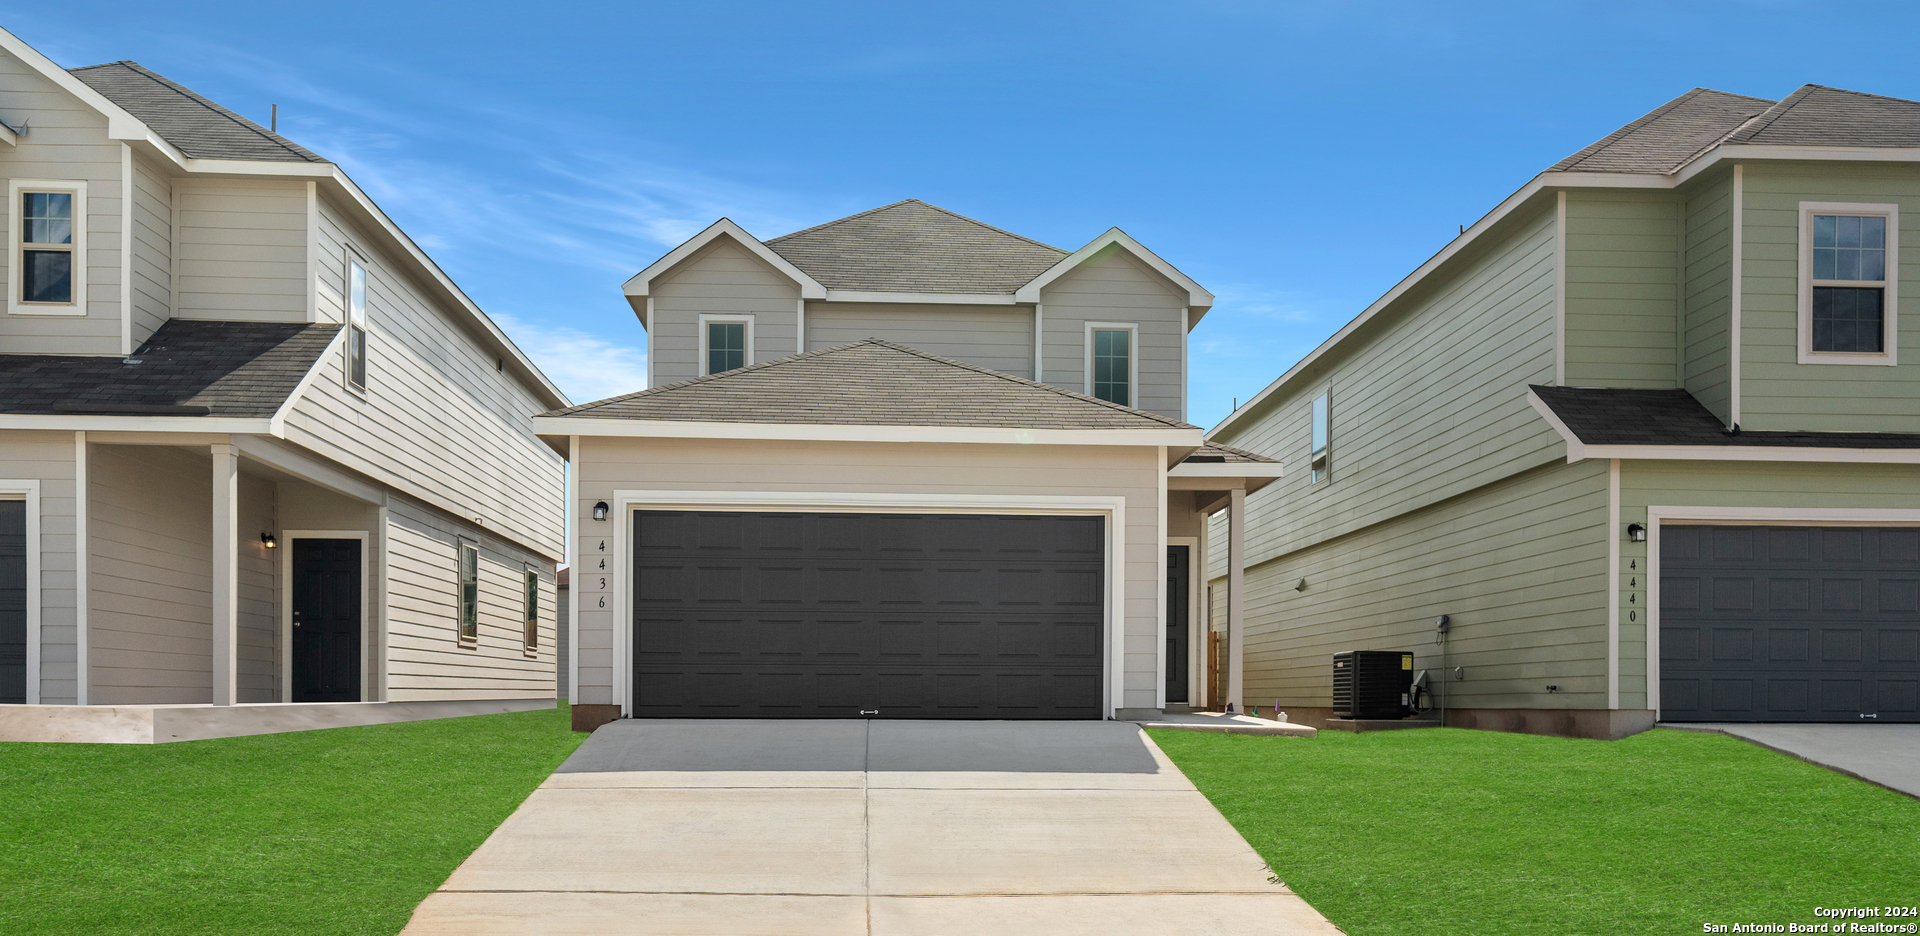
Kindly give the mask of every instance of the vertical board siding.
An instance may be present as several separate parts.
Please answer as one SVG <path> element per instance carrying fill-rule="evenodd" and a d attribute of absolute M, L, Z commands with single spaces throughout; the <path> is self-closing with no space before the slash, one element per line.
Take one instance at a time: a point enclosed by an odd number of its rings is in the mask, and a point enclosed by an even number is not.
<path fill-rule="evenodd" d="M 1920 263 L 1907 259 L 1920 256 L 1920 172 L 1908 165 L 1758 164 L 1745 167 L 1745 230 L 1742 329 L 1742 428 L 1757 430 L 1920 432 L 1920 324 L 1920 302 L 1898 304 L 1909 320 L 1897 331 L 1899 365 L 1799 364 L 1799 204 L 1804 201 L 1899 205 L 1901 257 L 1888 260 L 1898 264 L 1900 293 L 1912 297 L 1920 280 Z"/>
<path fill-rule="evenodd" d="M 723 235 L 652 282 L 653 319 L 649 324 L 648 351 L 652 361 L 654 386 L 695 378 L 701 373 L 698 315 L 704 313 L 753 315 L 753 364 L 794 354 L 798 339 L 795 330 L 800 292 L 797 284 L 730 238 Z"/>
<path fill-rule="evenodd" d="M 388 530 L 388 700 L 397 701 L 480 699 L 554 698 L 556 689 L 551 608 L 555 602 L 553 565 L 532 554 L 440 516 L 420 505 L 397 501 L 390 506 Z M 462 538 L 480 547 L 478 641 L 463 645 L 458 638 L 458 545 Z M 522 577 L 529 563 L 540 573 L 542 611 L 538 654 L 524 653 L 522 621 Z"/>
<path fill-rule="evenodd" d="M 528 416 L 548 408 L 519 381 L 497 369 L 497 362 L 378 252 L 356 237 L 353 242 L 367 258 L 368 391 L 363 395 L 346 387 L 343 356 L 338 344 L 319 362 L 319 373 L 285 420 L 288 439 L 414 497 L 440 506 L 460 517 L 481 518 L 485 526 L 549 557 L 561 556 L 564 545 L 564 461 L 535 436 Z M 320 225 L 322 308 L 337 309 L 345 273 L 345 245 L 351 230 L 329 203 L 322 199 Z"/>
<path fill-rule="evenodd" d="M 174 181 L 177 202 L 175 316 L 192 319 L 303 322 L 308 320 L 306 275 L 308 218 L 305 183 L 296 181 L 236 179 Z"/>
<path fill-rule="evenodd" d="M 1537 469 L 1437 505 L 1253 566 L 1246 571 L 1247 646 L 1244 655 L 1247 703 L 1325 707 L 1331 705 L 1331 659 L 1335 652 L 1357 649 L 1414 651 L 1416 668 L 1441 676 L 1442 662 L 1433 626 L 1438 614 L 1449 614 L 1453 624 L 1445 666 L 1466 666 L 1467 680 L 1447 680 L 1449 707 L 1606 708 L 1607 463 L 1589 461 Z M 1214 580 L 1216 592 L 1226 589 L 1225 577 Z"/>
<path fill-rule="evenodd" d="M 1347 347 L 1325 359 L 1293 389 L 1266 401 L 1257 415 L 1218 437 L 1222 442 L 1274 457 L 1299 468 L 1247 499 L 1249 566 L 1438 502 L 1563 457 L 1564 443 L 1527 403 L 1527 385 L 1550 383 L 1554 373 L 1554 213 L 1548 209 L 1517 221 L 1515 229 L 1421 293 L 1405 298 L 1391 321 L 1347 339 Z M 1330 387 L 1330 482 L 1307 484 L 1311 399 Z M 1225 568 L 1224 547 L 1210 551 L 1213 573 Z"/>
<path fill-rule="evenodd" d="M 21 136 L 16 146 L 0 153 L 0 164 L 7 178 L 87 182 L 85 226 L 87 239 L 84 262 L 86 269 L 85 315 L 8 315 L 0 302 L 0 350 L 8 353 L 113 354 L 121 352 L 121 310 L 120 306 L 122 206 L 121 164 L 122 144 L 106 137 L 107 120 L 8 53 L 0 53 L 0 109 L 12 123 L 30 125 L 31 131 Z M 17 290 L 10 250 L 0 251 L 0 289 Z M 0 230 L 16 230 L 18 206 L 0 195 Z"/>
<path fill-rule="evenodd" d="M 953 305 L 832 303 L 809 302 L 806 317 L 808 351 L 838 346 L 876 337 L 932 354 L 959 360 L 1017 376 L 1031 377 L 1032 368 L 1033 313 L 1030 307 Z"/>
<path fill-rule="evenodd" d="M 171 179 L 156 169 L 146 157 L 136 154 L 133 161 L 135 176 L 133 287 L 132 345 L 137 348 L 172 315 L 173 264 L 172 251 L 173 229 Z"/>
<path fill-rule="evenodd" d="M 1087 321 L 1138 324 L 1136 408 L 1183 420 L 1182 333 L 1187 294 L 1119 246 L 1111 246 L 1047 286 L 1042 295 L 1043 381 L 1086 394 Z"/>
<path fill-rule="evenodd" d="M 1668 389 L 1675 387 L 1676 292 L 1679 287 L 1677 218 L 1681 203 L 1668 193 L 1579 192 L 1570 194 L 1567 206 L 1566 321 L 1565 325 L 1566 371 L 1569 386 Z"/>
<path fill-rule="evenodd" d="M 626 662 L 614 659 L 615 633 L 628 624 L 615 618 L 616 597 L 625 586 L 625 574 L 611 559 L 626 521 L 618 517 L 596 523 L 590 516 L 593 503 L 612 500 L 616 490 L 789 491 L 802 492 L 1120 496 L 1127 502 L 1120 532 L 1125 541 L 1124 600 L 1121 616 L 1124 687 L 1119 707 L 1152 708 L 1158 691 L 1160 577 L 1157 448 L 1135 447 L 773 442 L 722 440 L 632 439 L 590 437 L 581 440 L 576 512 L 579 537 L 571 598 L 579 603 L 579 696 L 576 703 L 619 703 L 613 695 L 613 670 Z"/>
<path fill-rule="evenodd" d="M 1730 171 L 1690 196 L 1686 204 L 1685 289 L 1684 388 L 1724 422 L 1731 414 L 1730 351 L 1732 182 Z"/>
<path fill-rule="evenodd" d="M 73 432 L 0 431 L 0 479 L 40 481 L 40 580 L 37 584 L 41 598 L 41 701 L 45 704 L 74 704 L 77 700 L 75 508 L 75 445 Z"/>

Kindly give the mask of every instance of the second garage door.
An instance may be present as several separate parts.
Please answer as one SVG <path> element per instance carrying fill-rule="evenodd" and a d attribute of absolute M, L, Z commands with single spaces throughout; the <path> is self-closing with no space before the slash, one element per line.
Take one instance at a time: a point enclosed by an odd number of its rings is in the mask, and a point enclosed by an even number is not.
<path fill-rule="evenodd" d="M 1100 718 L 1106 536 L 1103 517 L 699 511 L 641 511 L 634 516 L 633 657 L 636 717 Z"/>
<path fill-rule="evenodd" d="M 1745 526 L 1666 526 L 1661 529 L 1660 719 L 1670 721 L 1819 722 L 1920 722 L 1920 528 Z"/>

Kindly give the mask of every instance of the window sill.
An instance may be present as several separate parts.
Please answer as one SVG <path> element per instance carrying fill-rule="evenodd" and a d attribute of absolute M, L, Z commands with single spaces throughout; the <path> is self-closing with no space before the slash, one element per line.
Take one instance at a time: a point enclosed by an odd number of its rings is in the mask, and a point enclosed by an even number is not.
<path fill-rule="evenodd" d="M 1897 366 L 1897 356 L 1893 353 L 1859 353 L 1813 352 L 1803 350 L 1799 353 L 1797 364 L 1806 365 Z"/>
<path fill-rule="evenodd" d="M 18 315 L 82 317 L 87 314 L 86 310 L 73 303 L 55 304 L 39 304 L 18 302 L 11 305 L 9 309 L 10 314 Z"/>

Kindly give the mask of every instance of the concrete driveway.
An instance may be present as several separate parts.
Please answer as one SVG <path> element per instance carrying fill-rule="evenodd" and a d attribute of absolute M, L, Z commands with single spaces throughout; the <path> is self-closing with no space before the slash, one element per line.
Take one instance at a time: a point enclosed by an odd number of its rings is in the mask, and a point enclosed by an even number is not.
<path fill-rule="evenodd" d="M 1136 726 L 1114 722 L 765 721 L 626 720 L 602 727 L 416 910 L 405 934 L 676 934 L 812 936 L 830 934 L 1084 933 L 1089 934 L 1336 934 L 1339 930 L 1271 876 L 1256 853 Z"/>
<path fill-rule="evenodd" d="M 1723 733 L 1920 799 L 1920 724 L 1765 724 L 1699 723 L 1691 724 L 1665 724 L 1661 727 Z"/>

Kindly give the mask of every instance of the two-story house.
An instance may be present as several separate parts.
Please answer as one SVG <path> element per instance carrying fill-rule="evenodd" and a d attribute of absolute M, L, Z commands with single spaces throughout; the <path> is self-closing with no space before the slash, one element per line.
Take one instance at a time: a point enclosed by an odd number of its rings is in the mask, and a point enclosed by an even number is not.
<path fill-rule="evenodd" d="M 1205 665 L 1197 584 L 1204 514 L 1235 506 L 1280 473 L 1274 461 L 1207 443 L 1185 419 L 1186 336 L 1213 303 L 1209 292 L 1116 228 L 1070 253 L 911 199 L 764 242 L 724 218 L 632 278 L 624 290 L 649 338 L 649 389 L 536 417 L 536 430 L 570 451 L 578 557 L 572 572 L 571 694 L 579 728 L 622 717 L 1133 718 L 1201 700 Z"/>
<path fill-rule="evenodd" d="M 1348 649 L 1413 650 L 1450 725 L 1615 738 L 1661 721 L 1920 721 L 1920 329 L 1898 329 L 1903 279 L 1914 279 L 1920 242 L 1902 226 L 1920 215 L 1920 103 L 1809 85 L 1778 102 L 1700 89 L 1685 94 L 1539 174 L 1213 430 L 1209 439 L 1297 460 L 1303 468 L 1248 501 L 1245 702 L 1277 703 L 1312 722 L 1329 714 L 1331 654 Z M 1216 603 L 1228 589 L 1225 568 L 1213 570 Z"/>
<path fill-rule="evenodd" d="M 555 564 L 564 554 L 564 461 L 533 433 L 526 418 L 567 400 L 339 166 L 131 61 L 64 70 L 13 36 L 0 31 L 0 219 L 7 241 L 0 272 L 0 703 L 0 732 L 0 739 L 163 741 L 552 705 Z"/>

